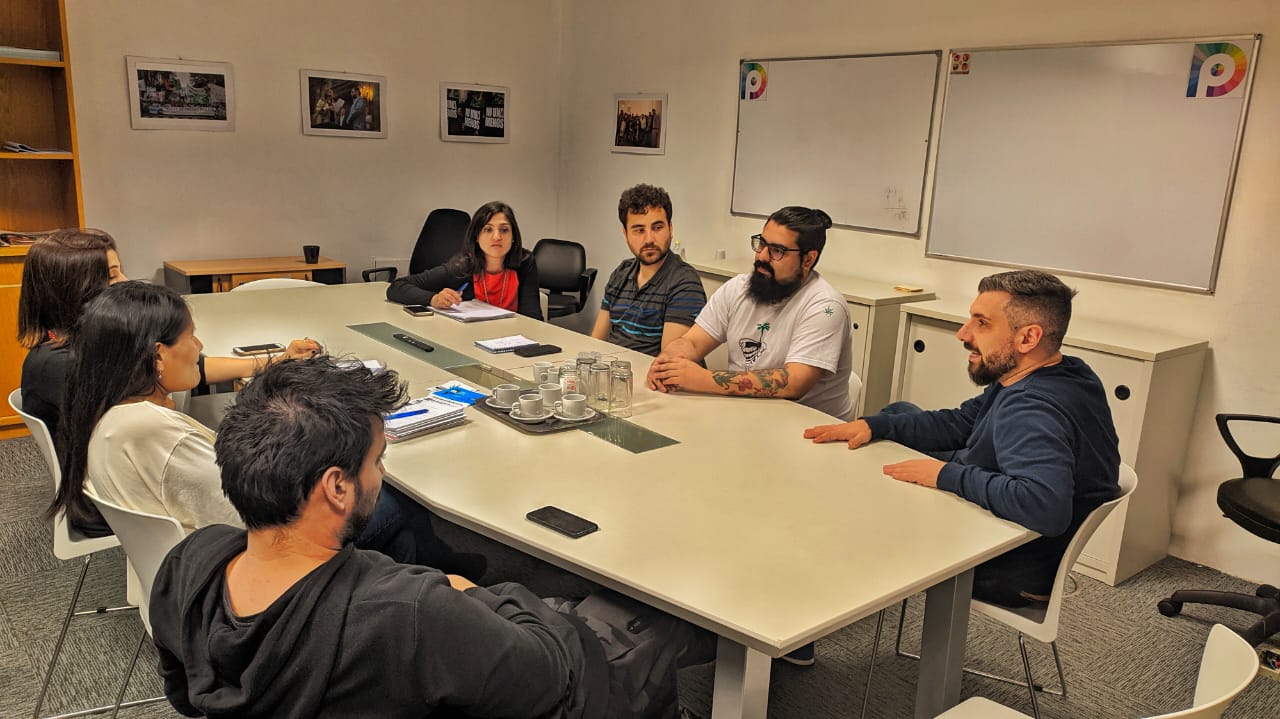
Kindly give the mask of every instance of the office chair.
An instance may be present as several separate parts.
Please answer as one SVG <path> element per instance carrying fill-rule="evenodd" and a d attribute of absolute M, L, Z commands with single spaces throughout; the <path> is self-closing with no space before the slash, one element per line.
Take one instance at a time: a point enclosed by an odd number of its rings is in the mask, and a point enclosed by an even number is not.
<path fill-rule="evenodd" d="M 59 560 L 67 560 L 83 557 L 83 564 L 72 594 L 42 685 L 33 714 L 38 718 L 62 650 L 71 621 L 76 617 L 137 609 L 137 606 L 102 607 L 80 611 L 75 611 L 94 553 L 121 545 L 116 536 L 93 538 L 85 537 L 68 522 L 64 513 L 60 512 L 54 519 L 52 552 Z M 24 412 L 20 389 L 15 389 L 8 396 L 8 403 L 23 420 L 52 477 L 55 492 L 60 484 L 61 474 L 51 435 L 43 420 Z M 141 592 L 131 567 L 128 572 L 129 601 L 138 601 Z M 113 707 L 108 706 L 84 711 L 88 713 L 107 711 Z"/>
<path fill-rule="evenodd" d="M 160 566 L 168 552 L 186 536 L 180 523 L 175 518 L 120 507 L 97 496 L 86 487 L 85 494 L 93 501 L 116 535 L 138 577 L 142 592 L 138 608 L 144 625 L 144 632 L 140 638 L 124 684 L 120 688 L 115 705 L 117 712 L 119 708 L 166 699 L 162 696 L 138 702 L 122 703 L 123 697 L 144 642 L 152 633 L 149 615 L 149 602 L 154 581 Z"/>
<path fill-rule="evenodd" d="M 1118 477 L 1120 492 L 1118 496 L 1100 505 L 1085 518 L 1070 541 L 1060 562 L 1048 603 L 1015 609 L 999 606 L 975 599 L 970 603 L 973 609 L 1016 630 L 1025 677 L 1024 682 L 965 667 L 964 672 L 1026 687 L 1030 696 L 1033 716 L 1039 719 L 1040 715 L 1036 695 L 1037 690 L 1066 697 L 1065 680 L 1056 642 L 1062 605 L 1065 596 L 1066 580 L 1079 555 L 1100 525 L 1117 505 L 1131 494 L 1136 487 L 1138 479 L 1134 470 L 1121 463 Z M 1053 691 L 1034 684 L 1025 639 L 1027 635 L 1051 646 L 1058 674 L 1060 691 Z M 881 610 L 878 620 L 862 709 L 865 714 L 885 610 Z M 895 650 L 898 655 L 918 659 L 919 657 L 900 650 L 906 606 L 905 599 L 901 606 Z"/>
<path fill-rule="evenodd" d="M 1216 420 L 1221 436 L 1241 464 L 1242 477 L 1228 480 L 1219 485 L 1217 496 L 1218 505 L 1226 517 L 1248 531 L 1271 542 L 1280 543 L 1280 482 L 1273 477 L 1280 468 L 1280 453 L 1273 457 L 1256 457 L 1245 454 L 1231 433 L 1227 423 L 1234 421 L 1280 424 L 1280 417 L 1236 414 L 1217 414 Z M 1228 607 L 1260 615 L 1261 619 L 1240 634 L 1254 647 L 1280 632 L 1280 589 L 1265 583 L 1256 589 L 1255 595 L 1209 590 L 1180 590 L 1158 603 L 1157 608 L 1166 617 L 1178 616 L 1184 603 L 1197 603 Z"/>
<path fill-rule="evenodd" d="M 1157 716 L 1149 719 L 1219 719 L 1230 704 L 1253 680 L 1258 670 L 1258 657 L 1247 642 L 1223 625 L 1214 625 L 1207 639 L 1201 661 L 1192 707 L 1187 709 Z M 973 697 L 940 715 L 937 719 L 1025 719 L 1026 715 L 981 697 Z"/>
<path fill-rule="evenodd" d="M 548 238 L 543 238 L 534 246 L 533 253 L 538 271 L 540 289 L 547 290 L 547 319 L 579 313 L 584 307 L 597 275 L 597 269 L 586 266 L 586 250 L 580 243 Z"/>
<path fill-rule="evenodd" d="M 441 265 L 462 250 L 470 217 L 467 212 L 455 209 L 439 208 L 430 212 L 423 225 L 410 258 L 409 273 L 416 274 Z M 395 281 L 399 272 L 394 266 L 383 266 L 362 270 L 361 275 L 365 282 L 376 281 L 381 273 L 386 275 L 385 281 Z"/>
<path fill-rule="evenodd" d="M 253 280 L 233 287 L 230 292 L 294 288 L 317 287 L 325 286 L 324 284 L 304 279 L 278 277 Z"/>

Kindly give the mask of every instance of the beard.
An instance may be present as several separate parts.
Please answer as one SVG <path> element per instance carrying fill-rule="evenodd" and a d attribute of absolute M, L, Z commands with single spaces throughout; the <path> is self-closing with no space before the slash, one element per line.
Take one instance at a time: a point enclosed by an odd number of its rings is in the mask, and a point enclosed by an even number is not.
<path fill-rule="evenodd" d="M 748 295 L 758 302 L 769 304 L 782 301 L 798 291 L 803 281 L 803 276 L 798 276 L 793 282 L 780 282 L 774 276 L 772 267 L 767 262 L 756 261 L 749 280 Z M 760 272 L 761 268 L 765 272 Z"/>
<path fill-rule="evenodd" d="M 670 250 L 669 247 L 665 250 L 655 245 L 644 245 L 636 255 L 641 265 L 649 266 L 663 262 L 668 255 Z M 647 259 L 645 253 L 649 250 L 656 250 L 658 254 L 656 258 L 652 259 Z"/>
<path fill-rule="evenodd" d="M 980 354 L 976 365 L 971 363 L 967 369 L 971 379 L 977 386 L 987 386 L 1017 367 L 1016 354 L 1014 350 L 1014 345 L 1012 338 L 1004 347 L 997 351 L 985 354 Z M 978 351 L 976 347 L 966 342 L 963 347 L 972 352 Z"/>
<path fill-rule="evenodd" d="M 353 543 L 362 536 L 372 517 L 376 503 L 378 492 L 370 492 L 366 494 L 358 480 L 355 484 L 355 506 L 345 523 L 339 537 L 341 545 L 345 546 Z"/>

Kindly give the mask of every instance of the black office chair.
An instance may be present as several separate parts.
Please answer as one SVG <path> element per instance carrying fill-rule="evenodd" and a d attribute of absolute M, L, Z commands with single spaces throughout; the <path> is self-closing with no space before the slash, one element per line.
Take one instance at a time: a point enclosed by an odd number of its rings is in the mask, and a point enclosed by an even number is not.
<path fill-rule="evenodd" d="M 580 243 L 548 238 L 543 238 L 534 246 L 533 253 L 538 271 L 540 288 L 547 291 L 547 319 L 566 316 L 580 312 L 584 307 L 597 275 L 597 269 L 586 266 L 586 250 Z"/>
<path fill-rule="evenodd" d="M 1280 543 L 1280 481 L 1273 478 L 1280 466 L 1280 453 L 1273 457 L 1255 457 L 1245 454 L 1231 434 L 1227 423 L 1233 421 L 1262 422 L 1280 424 L 1280 417 L 1233 414 L 1217 414 L 1216 420 L 1222 436 L 1241 464 L 1243 477 L 1229 480 L 1219 485 L 1217 502 L 1224 515 L 1248 531 L 1271 542 Z M 1179 615 L 1184 603 L 1198 603 L 1229 607 L 1257 614 L 1263 618 L 1240 634 L 1255 647 L 1280 631 L 1280 589 L 1265 584 L 1258 587 L 1254 595 L 1208 590 L 1180 590 L 1158 603 L 1159 612 L 1168 617 Z"/>
<path fill-rule="evenodd" d="M 430 212 L 423 225 L 412 253 L 409 265 L 409 274 L 415 274 L 443 264 L 461 250 L 465 239 L 466 230 L 470 222 L 469 213 L 455 209 L 439 208 Z M 397 269 L 391 265 L 363 270 L 361 274 L 365 282 L 381 279 L 378 275 L 386 274 L 386 281 L 394 281 L 397 277 Z"/>

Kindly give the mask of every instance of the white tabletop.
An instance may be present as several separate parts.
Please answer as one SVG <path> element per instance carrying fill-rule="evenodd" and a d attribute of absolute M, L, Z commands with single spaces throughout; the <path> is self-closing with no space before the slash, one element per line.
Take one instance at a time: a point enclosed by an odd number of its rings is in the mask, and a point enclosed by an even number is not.
<path fill-rule="evenodd" d="M 535 359 L 564 359 L 585 348 L 631 358 L 637 379 L 634 423 L 675 439 L 680 443 L 638 455 L 579 431 L 537 436 L 525 435 L 472 408 L 467 425 L 390 446 L 385 462 L 390 480 L 441 515 L 670 612 L 763 655 L 778 656 L 956 575 L 1036 536 L 952 494 L 893 481 L 880 471 L 884 464 L 920 455 L 898 445 L 882 441 L 852 452 L 842 445 L 814 445 L 801 437 L 803 428 L 835 420 L 791 401 L 655 393 L 643 388 L 649 358 L 557 327 L 520 317 L 468 325 L 440 317 L 414 318 L 382 300 L 383 283 L 188 297 L 208 354 L 226 353 L 230 346 L 312 336 L 334 352 L 381 360 L 420 389 L 449 377 L 447 372 L 344 327 L 350 324 L 386 322 L 495 366 L 518 369 L 535 361 L 510 355 L 490 355 L 472 345 L 473 340 L 518 333 L 564 348 L 565 354 Z M 527 512 L 550 503 L 599 523 L 599 532 L 571 540 L 524 519 Z"/>

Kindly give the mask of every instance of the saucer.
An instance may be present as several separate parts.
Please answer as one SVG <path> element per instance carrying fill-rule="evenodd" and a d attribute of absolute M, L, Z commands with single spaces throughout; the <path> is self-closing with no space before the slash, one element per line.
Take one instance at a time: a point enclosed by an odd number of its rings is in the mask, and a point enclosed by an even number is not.
<path fill-rule="evenodd" d="M 595 418 L 598 414 L 597 410 L 588 407 L 586 413 L 579 417 L 573 417 L 556 411 L 553 415 L 558 420 L 569 422 L 579 422 Z"/>
<path fill-rule="evenodd" d="M 485 399 L 486 405 L 499 410 L 510 410 L 513 405 L 500 403 L 494 396 L 490 396 Z"/>
<path fill-rule="evenodd" d="M 518 406 L 512 409 L 509 416 L 518 421 L 531 424 L 540 423 L 552 416 L 552 412 L 545 409 L 537 415 L 529 416 L 523 416 L 519 411 Z"/>

